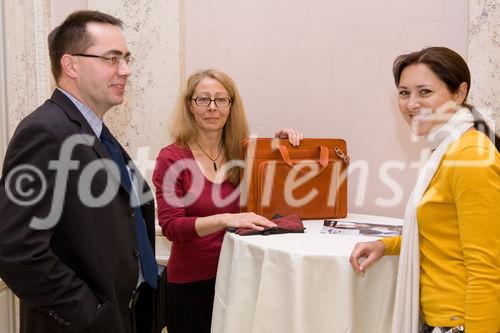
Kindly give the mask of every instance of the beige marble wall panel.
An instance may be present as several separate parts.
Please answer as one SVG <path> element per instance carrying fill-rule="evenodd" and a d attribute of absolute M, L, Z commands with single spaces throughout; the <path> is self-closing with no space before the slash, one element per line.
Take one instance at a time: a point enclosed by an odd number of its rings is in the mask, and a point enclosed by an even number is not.
<path fill-rule="evenodd" d="M 10 138 L 20 120 L 41 104 L 49 95 L 51 87 L 51 80 L 46 38 L 49 30 L 50 20 L 50 0 L 19 0 L 17 1 L 7 1 L 3 2 L 4 18 L 4 34 L 5 58 L 7 106 L 7 123 L 8 137 Z"/>
<path fill-rule="evenodd" d="M 500 134 L 500 0 L 471 0 L 469 3 L 469 25 L 468 48 L 468 62 L 471 70 L 472 80 L 470 95 L 470 100 L 478 109 L 491 112 L 490 119 L 496 120 L 496 132 Z"/>
<path fill-rule="evenodd" d="M 180 82 L 179 13 L 179 1 L 127 0 L 99 1 L 95 0 L 88 0 L 89 9 L 101 10 L 121 18 L 124 22 L 125 28 L 124 32 L 131 52 L 135 59 L 132 76 L 127 87 L 125 102 L 107 113 L 105 121 L 131 155 L 141 166 L 146 175 L 146 179 L 150 179 L 154 161 L 160 148 L 167 144 L 170 140 L 167 132 L 169 117 L 178 95 Z"/>

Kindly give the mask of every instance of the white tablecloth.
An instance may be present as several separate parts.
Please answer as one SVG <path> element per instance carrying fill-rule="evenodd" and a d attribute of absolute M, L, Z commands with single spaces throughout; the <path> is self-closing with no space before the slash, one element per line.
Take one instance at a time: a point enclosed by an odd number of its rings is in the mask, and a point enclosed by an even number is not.
<path fill-rule="evenodd" d="M 212 333 L 323 333 L 350 332 L 354 333 L 381 332 L 389 332 L 391 326 L 398 257 L 385 256 L 363 276 L 356 274 L 351 267 L 348 260 L 353 247 L 356 242 L 376 239 L 363 236 L 320 234 L 323 221 L 303 221 L 306 228 L 305 234 L 289 234 L 262 236 L 243 236 L 227 233 L 224 239 L 218 268 L 212 326 Z M 346 220 L 369 223 L 402 224 L 400 219 L 354 214 L 350 214 Z"/>

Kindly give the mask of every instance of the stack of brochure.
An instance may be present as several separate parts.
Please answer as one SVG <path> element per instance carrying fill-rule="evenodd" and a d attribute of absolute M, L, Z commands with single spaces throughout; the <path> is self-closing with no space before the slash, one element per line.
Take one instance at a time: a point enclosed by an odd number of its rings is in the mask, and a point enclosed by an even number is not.
<path fill-rule="evenodd" d="M 338 220 L 324 220 L 324 225 L 320 233 L 334 234 L 353 235 L 363 235 L 375 237 L 388 237 L 401 235 L 402 227 L 397 225 L 379 224 L 363 223 L 359 222 Z"/>

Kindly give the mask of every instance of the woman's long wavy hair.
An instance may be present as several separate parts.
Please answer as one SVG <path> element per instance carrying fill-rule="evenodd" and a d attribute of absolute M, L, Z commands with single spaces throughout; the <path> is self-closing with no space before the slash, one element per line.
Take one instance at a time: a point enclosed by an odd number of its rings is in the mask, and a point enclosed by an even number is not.
<path fill-rule="evenodd" d="M 407 66 L 414 64 L 425 64 L 444 82 L 451 93 L 457 92 L 461 83 L 465 82 L 467 86 L 466 96 L 462 105 L 470 109 L 474 118 L 474 127 L 486 135 L 493 143 L 498 151 L 500 151 L 500 138 L 488 125 L 480 113 L 471 105 L 465 102 L 470 89 L 471 79 L 470 71 L 464 59 L 457 52 L 445 47 L 429 47 L 416 52 L 411 53 L 398 56 L 395 60 L 393 66 L 393 73 L 396 86 L 399 86 L 400 78 L 403 71 Z"/>
<path fill-rule="evenodd" d="M 223 129 L 222 139 L 226 160 L 228 161 L 240 159 L 242 155 L 242 141 L 249 136 L 249 131 L 248 124 L 241 97 L 233 80 L 227 74 L 215 69 L 198 70 L 188 78 L 187 83 L 179 99 L 173 115 L 173 119 L 171 123 L 170 134 L 173 141 L 180 146 L 186 147 L 196 139 L 198 134 L 198 129 L 193 115 L 189 109 L 197 85 L 202 79 L 207 78 L 215 79 L 222 84 L 227 91 L 231 100 L 230 111 Z M 239 184 L 240 178 L 240 170 L 237 168 L 233 168 L 228 171 L 228 180 L 235 185 Z"/>

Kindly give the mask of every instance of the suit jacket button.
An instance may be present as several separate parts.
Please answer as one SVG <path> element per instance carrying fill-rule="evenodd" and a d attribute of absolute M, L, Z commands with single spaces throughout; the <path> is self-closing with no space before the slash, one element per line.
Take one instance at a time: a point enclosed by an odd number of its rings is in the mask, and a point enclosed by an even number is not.
<path fill-rule="evenodd" d="M 53 310 L 49 310 L 48 314 L 49 314 L 50 317 L 53 317 L 55 313 L 55 311 Z"/>
<path fill-rule="evenodd" d="M 131 218 L 134 218 L 135 216 L 135 212 L 133 208 L 129 208 L 128 212 L 128 216 Z"/>
<path fill-rule="evenodd" d="M 138 247 L 134 248 L 133 253 L 134 257 L 138 258 L 140 256 L 140 252 L 138 248 L 136 248 Z"/>
<path fill-rule="evenodd" d="M 56 321 L 57 320 L 60 318 L 60 315 L 56 313 L 53 315 L 53 317 Z"/>
<path fill-rule="evenodd" d="M 71 325 L 72 324 L 68 321 L 65 321 L 64 324 L 65 327 L 70 327 Z"/>
<path fill-rule="evenodd" d="M 63 318 L 59 318 L 58 322 L 60 323 L 58 324 L 64 325 L 65 321 L 65 319 Z"/>

